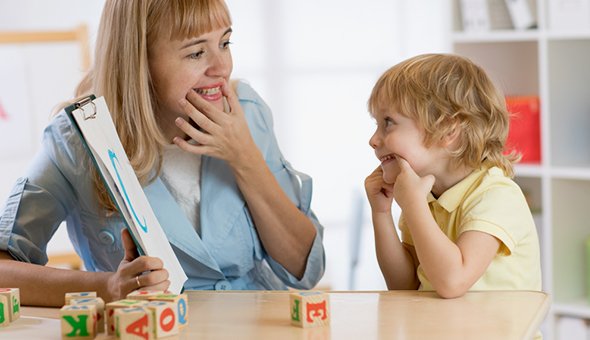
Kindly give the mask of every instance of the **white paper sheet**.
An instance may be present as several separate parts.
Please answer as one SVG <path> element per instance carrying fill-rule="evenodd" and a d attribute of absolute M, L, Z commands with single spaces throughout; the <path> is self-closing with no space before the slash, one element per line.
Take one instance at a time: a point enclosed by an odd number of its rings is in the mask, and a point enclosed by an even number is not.
<path fill-rule="evenodd" d="M 170 275 L 169 279 L 171 283 L 169 290 L 176 294 L 180 293 L 187 277 L 173 251 L 171 246 L 150 205 L 121 144 L 109 111 L 103 97 L 100 97 L 71 112 L 97 164 L 108 187 L 128 225 L 134 238 L 146 255 L 160 258 L 163 262 Z"/>

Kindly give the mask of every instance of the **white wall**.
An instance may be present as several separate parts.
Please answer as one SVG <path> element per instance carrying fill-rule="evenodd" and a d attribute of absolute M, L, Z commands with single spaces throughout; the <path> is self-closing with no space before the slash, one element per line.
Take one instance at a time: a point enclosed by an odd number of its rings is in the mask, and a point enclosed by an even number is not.
<path fill-rule="evenodd" d="M 360 244 L 360 257 L 355 289 L 380 289 L 384 287 L 375 259 L 372 235 L 366 203 L 359 208 L 359 202 L 364 202 L 363 183 L 365 177 L 378 163 L 367 143 L 375 125 L 367 113 L 366 104 L 373 82 L 389 67 L 405 58 L 418 53 L 450 50 L 450 7 L 448 0 L 360 0 L 227 0 L 234 21 L 233 50 L 235 67 L 234 76 L 249 80 L 273 108 L 277 135 L 283 152 L 296 168 L 314 177 L 314 195 L 312 206 L 325 227 L 325 238 L 328 266 L 324 283 L 334 289 L 347 289 L 352 244 Z M 103 0 L 0 0 L 0 30 L 67 29 L 83 23 L 88 24 L 93 42 Z M 6 197 L 15 178 L 22 173 L 31 155 L 27 154 L 20 157 L 0 158 L 0 197 Z M 73 85 L 53 80 L 45 86 L 52 97 L 37 99 L 47 113 L 55 103 L 71 96 Z M 364 213 L 359 240 L 351 239 L 354 215 L 360 210 Z M 62 234 L 58 240 L 60 250 L 66 243 Z M 9 143 L 0 136 L 0 143 Z"/>

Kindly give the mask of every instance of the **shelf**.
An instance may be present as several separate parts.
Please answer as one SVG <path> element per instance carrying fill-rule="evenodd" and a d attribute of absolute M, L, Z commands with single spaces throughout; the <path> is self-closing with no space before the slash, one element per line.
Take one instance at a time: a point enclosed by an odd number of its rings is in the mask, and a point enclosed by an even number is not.
<path fill-rule="evenodd" d="M 539 164 L 516 164 L 514 167 L 516 176 L 519 177 L 524 177 L 539 178 L 541 177 L 543 173 L 543 169 L 541 165 Z"/>
<path fill-rule="evenodd" d="M 551 176 L 556 179 L 562 179 L 583 180 L 590 180 L 590 167 L 553 167 L 550 171 Z"/>
<path fill-rule="evenodd" d="M 478 32 L 455 32 L 452 34 L 452 38 L 455 43 L 471 43 L 494 42 L 506 42 L 529 41 L 535 41 L 539 39 L 539 31 L 535 30 L 524 31 L 504 30 L 496 30 L 498 31 Z"/>
<path fill-rule="evenodd" d="M 551 40 L 571 40 L 586 39 L 590 39 L 590 30 L 586 30 L 582 31 L 563 31 L 551 32 L 547 32 L 547 38 Z"/>
<path fill-rule="evenodd" d="M 563 316 L 569 316 L 581 318 L 586 319 L 590 319 L 590 304 L 587 302 L 590 298 L 585 300 L 580 299 L 580 300 L 569 303 L 554 303 L 552 308 L 555 314 Z"/>

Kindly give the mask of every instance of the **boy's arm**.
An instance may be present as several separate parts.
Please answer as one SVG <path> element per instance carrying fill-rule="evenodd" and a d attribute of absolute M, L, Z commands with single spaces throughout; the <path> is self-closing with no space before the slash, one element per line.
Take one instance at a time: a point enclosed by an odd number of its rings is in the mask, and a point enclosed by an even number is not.
<path fill-rule="evenodd" d="M 401 242 L 396 232 L 391 213 L 378 213 L 373 211 L 372 215 L 374 230 L 377 259 L 388 288 L 389 290 L 408 289 L 418 289 L 419 283 L 416 273 L 417 262 L 415 263 L 413 255 L 408 246 Z"/>
<path fill-rule="evenodd" d="M 421 207 L 409 208 L 405 218 L 411 231 L 418 259 L 426 275 L 439 295 L 445 298 L 452 298 L 461 296 L 483 275 L 499 249 L 500 241 L 496 238 L 486 233 L 477 231 L 467 231 L 460 235 L 455 245 L 440 229 L 433 218 L 426 203 Z"/>
<path fill-rule="evenodd" d="M 411 253 L 402 245 L 396 232 L 391 211 L 393 200 L 393 184 L 385 183 L 383 179 L 383 171 L 379 165 L 365 180 L 365 187 L 368 199 L 371 207 L 375 238 L 376 254 L 379 265 L 387 285 L 388 289 L 417 289 L 418 282 L 415 270 L 417 266 Z"/>
<path fill-rule="evenodd" d="M 455 244 L 443 233 L 431 214 L 425 193 L 431 190 L 434 180 L 432 176 L 419 177 L 405 160 L 399 160 L 401 172 L 396 181 L 400 183 L 394 187 L 395 196 L 404 213 L 404 217 L 413 240 L 418 260 L 429 280 L 439 295 L 446 298 L 451 298 L 463 295 L 484 273 L 499 249 L 500 241 L 493 236 L 479 231 L 468 231 L 460 235 Z"/>

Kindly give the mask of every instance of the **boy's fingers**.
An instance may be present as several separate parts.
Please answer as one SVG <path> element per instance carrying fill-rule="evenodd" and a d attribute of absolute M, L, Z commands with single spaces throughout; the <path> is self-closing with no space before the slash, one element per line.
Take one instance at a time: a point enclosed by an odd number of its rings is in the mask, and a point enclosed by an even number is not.
<path fill-rule="evenodd" d="M 400 157 L 396 157 L 396 159 L 402 171 L 411 169 L 411 168 L 408 162 L 404 159 Z"/>

